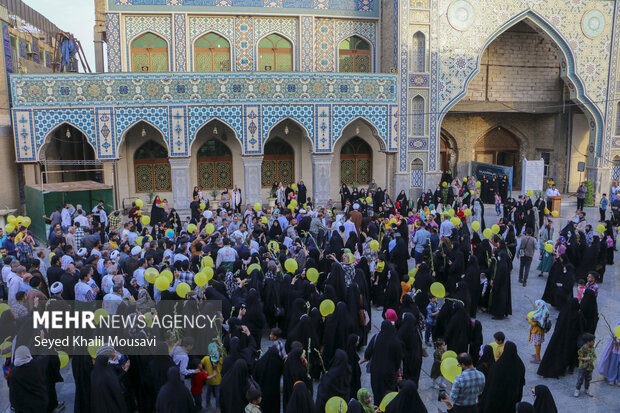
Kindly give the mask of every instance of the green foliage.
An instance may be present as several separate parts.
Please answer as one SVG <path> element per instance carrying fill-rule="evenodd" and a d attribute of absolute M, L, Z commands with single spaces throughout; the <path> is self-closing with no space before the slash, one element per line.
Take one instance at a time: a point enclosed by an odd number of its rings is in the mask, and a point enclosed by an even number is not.
<path fill-rule="evenodd" d="M 585 185 L 587 189 L 587 191 L 585 197 L 585 206 L 587 207 L 591 207 L 595 206 L 594 186 L 592 182 L 590 181 L 585 181 Z"/>

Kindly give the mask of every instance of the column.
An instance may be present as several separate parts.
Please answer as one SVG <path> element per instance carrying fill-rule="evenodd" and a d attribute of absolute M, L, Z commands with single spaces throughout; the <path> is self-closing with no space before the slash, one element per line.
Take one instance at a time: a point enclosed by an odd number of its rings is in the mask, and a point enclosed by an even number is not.
<path fill-rule="evenodd" d="M 185 217 L 182 213 L 187 213 L 189 210 L 189 205 L 191 201 L 190 182 L 189 183 L 190 170 L 190 157 L 184 158 L 169 158 L 169 162 L 171 167 L 171 175 L 173 198 L 173 205 L 181 217 Z"/>
<path fill-rule="evenodd" d="M 425 174 L 425 185 L 424 189 L 431 189 L 433 192 L 437 186 L 441 184 L 441 181 L 442 171 L 438 170 L 434 171 L 427 171 Z"/>
<path fill-rule="evenodd" d="M 247 204 L 253 204 L 257 202 L 262 203 L 262 168 L 263 156 L 242 156 L 242 159 L 244 167 L 244 202 Z"/>
<path fill-rule="evenodd" d="M 587 180 L 592 182 L 594 186 L 594 201 L 596 206 L 597 200 L 600 200 L 602 193 L 608 193 L 610 187 L 611 179 L 611 168 L 604 166 L 602 166 L 602 162 L 601 158 L 595 158 L 594 166 L 586 166 Z M 586 178 L 581 178 L 584 180 Z"/>
<path fill-rule="evenodd" d="M 115 168 L 116 160 L 110 162 L 105 162 L 102 164 L 103 172 L 102 170 L 103 179 L 103 183 L 112 187 L 113 188 L 114 200 L 115 208 L 119 208 L 120 204 L 118 200 L 118 188 L 116 187 L 115 176 Z"/>
<path fill-rule="evenodd" d="M 311 154 L 312 170 L 313 201 L 316 206 L 321 206 L 326 204 L 330 198 L 330 185 L 332 162 L 334 155 L 332 154 Z"/>

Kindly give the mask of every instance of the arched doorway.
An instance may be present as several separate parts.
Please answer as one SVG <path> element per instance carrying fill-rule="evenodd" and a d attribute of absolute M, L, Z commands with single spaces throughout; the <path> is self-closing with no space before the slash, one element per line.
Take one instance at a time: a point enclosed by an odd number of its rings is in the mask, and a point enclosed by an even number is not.
<path fill-rule="evenodd" d="M 263 188 L 271 188 L 274 182 L 280 182 L 286 185 L 295 182 L 294 165 L 294 151 L 290 144 L 277 136 L 267 142 L 264 148 L 264 156 L 262 164 L 262 173 L 261 180 Z"/>
<path fill-rule="evenodd" d="M 369 144 L 359 136 L 355 136 L 344 144 L 340 152 L 340 162 L 341 184 L 352 185 L 356 186 L 361 185 L 369 185 L 372 179 L 372 150 Z"/>
<path fill-rule="evenodd" d="M 101 165 L 95 158 L 95 153 L 93 148 L 89 143 L 84 135 L 80 130 L 69 124 L 64 124 L 59 126 L 49 134 L 46 143 L 40 152 L 42 179 L 42 183 L 74 182 L 75 181 L 91 180 L 102 182 L 103 175 L 101 171 Z"/>
<path fill-rule="evenodd" d="M 198 185 L 201 190 L 207 190 L 229 188 L 233 187 L 233 170 L 232 153 L 227 145 L 217 139 L 210 139 L 201 146 L 198 151 L 197 156 Z"/>
<path fill-rule="evenodd" d="M 451 170 L 452 174 L 456 174 L 456 170 L 458 153 L 455 139 L 449 134 L 442 129 L 440 137 L 440 168 L 443 172 Z"/>
<path fill-rule="evenodd" d="M 476 142 L 475 151 L 475 161 L 506 166 L 513 167 L 513 183 L 518 186 L 520 181 L 520 144 L 516 137 L 506 129 L 499 126 L 492 129 Z"/>
<path fill-rule="evenodd" d="M 149 140 L 137 149 L 134 154 L 134 164 L 136 187 L 136 192 L 140 193 L 159 192 L 168 192 L 172 190 L 171 177 L 171 171 L 169 162 L 167 149 L 153 140 Z"/>

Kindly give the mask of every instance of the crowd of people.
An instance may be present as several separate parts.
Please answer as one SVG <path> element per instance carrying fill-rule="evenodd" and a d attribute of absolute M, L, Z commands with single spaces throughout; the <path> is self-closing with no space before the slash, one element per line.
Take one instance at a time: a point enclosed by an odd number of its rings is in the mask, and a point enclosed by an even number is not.
<path fill-rule="evenodd" d="M 89 356 L 72 356 L 72 371 L 75 383 L 74 412 L 193 412 L 211 406 L 224 413 L 331 412 L 340 400 L 353 412 L 375 413 L 386 396 L 392 400 L 381 408 L 386 412 L 427 412 L 418 388 L 423 356 L 434 358 L 430 376 L 449 412 L 557 412 L 552 394 L 545 385 L 535 386 L 533 404 L 523 401 L 526 369 L 515 344 L 501 331 L 494 332 L 492 345 L 484 345 L 482 312 L 500 320 L 513 315 L 512 266 L 519 266 L 519 282 L 526 287 L 533 257 L 539 256 L 538 277 L 547 276 L 546 287 L 527 317 L 539 376 L 556 378 L 578 369 L 575 397 L 582 387 L 592 397 L 589 384 L 596 365 L 595 334 L 599 318 L 597 298 L 606 267 L 613 264 L 617 230 L 612 217 L 593 227 L 579 208 L 556 235 L 548 199 L 529 193 L 512 198 L 508 178 L 458 178 L 446 171 L 441 184 L 412 201 L 403 190 L 394 200 L 373 181 L 367 188 L 340 187 L 341 205 L 314 205 L 303 182 L 289 185 L 274 183 L 275 206 L 243 205 L 239 188 L 222 192 L 217 208 L 195 187 L 188 217 L 182 217 L 162 199 L 154 198 L 150 215 L 142 211 L 143 201 L 136 202 L 126 218 L 118 211 L 107 212 L 103 200 L 88 213 L 80 206 L 65 205 L 50 216 L 49 254 L 37 246 L 29 229 L 23 225 L 2 236 L 2 281 L 0 293 L 10 305 L 0 318 L 15 327 L 12 331 L 0 331 L 0 343 L 10 338 L 13 346 L 0 348 L 7 356 L 4 368 L 15 412 L 51 412 L 60 406 L 54 385 L 63 380 L 57 356 L 32 356 L 27 340 L 20 340 L 20 327 L 36 309 L 53 300 L 103 301 L 109 310 L 129 314 L 147 311 L 163 300 L 196 301 L 221 300 L 223 332 L 204 355 L 192 355 L 192 336 L 175 342 L 159 336 L 158 348 L 167 348 L 170 356 L 125 355 L 109 345 L 100 347 L 94 360 Z M 620 341 L 611 334 L 597 368 L 611 384 L 620 384 Z M 150 268 L 173 271 L 173 280 L 160 291 L 144 274 Z M 454 358 L 462 373 L 450 378 L 443 369 L 445 358 Z M 212 264 L 214 276 L 205 286 L 196 282 L 196 275 Z M 188 283 L 192 290 L 180 298 L 177 293 L 179 283 Z M 485 216 L 485 204 L 496 205 L 495 216 Z M 370 389 L 362 387 L 362 375 L 370 375 Z M 552 322 L 550 308 L 559 309 L 559 317 Z M 384 321 L 373 327 L 373 313 Z M 545 353 L 540 348 L 550 334 Z M 334 308 L 325 310 L 322 304 L 330 302 Z"/>

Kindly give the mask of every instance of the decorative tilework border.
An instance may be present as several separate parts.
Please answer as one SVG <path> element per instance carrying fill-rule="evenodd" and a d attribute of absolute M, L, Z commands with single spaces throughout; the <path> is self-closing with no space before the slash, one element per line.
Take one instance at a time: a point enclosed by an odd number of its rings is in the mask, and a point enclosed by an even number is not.
<path fill-rule="evenodd" d="M 120 29 L 120 18 L 118 13 L 106 13 L 106 34 L 107 38 L 108 70 L 110 72 L 121 72 L 121 60 Z"/>

